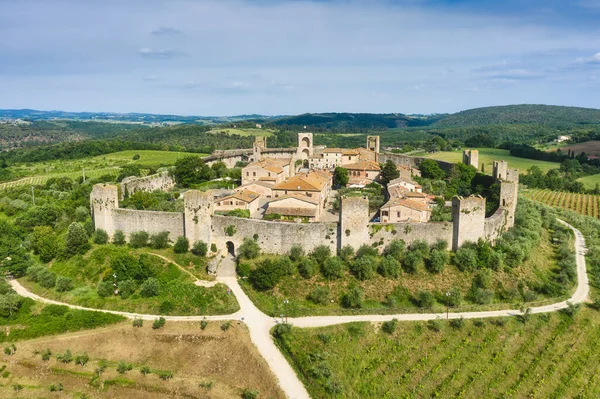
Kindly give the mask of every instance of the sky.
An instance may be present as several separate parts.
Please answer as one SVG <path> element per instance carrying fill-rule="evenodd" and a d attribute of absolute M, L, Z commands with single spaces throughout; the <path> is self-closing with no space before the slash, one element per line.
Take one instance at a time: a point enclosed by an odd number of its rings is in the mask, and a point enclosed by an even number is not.
<path fill-rule="evenodd" d="M 353 112 L 423 114 L 452 112 L 485 106 L 528 103 L 564 105 L 600 108 L 600 0 L 311 0 L 126 0 L 0 0 L 0 108 L 78 111 L 137 112 L 186 115 L 295 114 L 310 112 Z"/>

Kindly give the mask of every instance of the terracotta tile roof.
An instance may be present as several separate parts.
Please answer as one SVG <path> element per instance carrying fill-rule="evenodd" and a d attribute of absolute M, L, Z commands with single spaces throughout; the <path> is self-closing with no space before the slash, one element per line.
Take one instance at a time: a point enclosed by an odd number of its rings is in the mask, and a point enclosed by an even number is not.
<path fill-rule="evenodd" d="M 278 184 L 273 188 L 276 190 L 282 190 L 315 191 L 321 191 L 329 182 L 329 178 L 322 174 L 314 171 L 307 173 L 303 174 L 299 174 L 289 178 L 285 181 Z"/>
<path fill-rule="evenodd" d="M 327 148 L 322 151 L 325 153 L 345 153 L 343 152 L 347 151 L 340 148 Z"/>
<path fill-rule="evenodd" d="M 400 177 L 392 180 L 388 183 L 388 187 L 391 187 L 399 185 L 402 183 L 407 183 L 415 186 L 416 187 L 421 187 L 419 184 L 411 179 L 408 179 L 404 177 Z"/>
<path fill-rule="evenodd" d="M 305 202 L 315 205 L 319 205 L 320 203 L 318 199 L 313 197 L 308 197 L 308 196 L 297 193 L 290 193 L 290 194 L 282 196 L 275 198 L 270 201 L 269 200 L 269 204 L 291 198 Z"/>
<path fill-rule="evenodd" d="M 283 168 L 280 163 L 277 162 L 272 159 L 268 158 L 265 158 L 261 160 L 250 164 L 246 166 L 246 168 L 255 167 L 259 167 L 268 171 L 273 172 L 278 174 L 284 172 Z"/>
<path fill-rule="evenodd" d="M 238 191 L 225 197 L 219 198 L 215 201 L 221 202 L 220 201 L 231 199 L 235 199 L 243 201 L 248 203 L 252 202 L 257 199 L 261 196 L 259 194 L 253 191 L 249 190 L 244 190 L 242 191 Z"/>
<path fill-rule="evenodd" d="M 359 152 L 355 150 L 351 150 L 353 149 L 349 150 L 343 150 L 342 154 L 345 155 L 359 155 Z"/>
<path fill-rule="evenodd" d="M 282 207 L 273 207 L 269 206 L 265 213 L 268 214 L 279 214 L 285 216 L 311 217 L 317 217 L 317 208 L 304 208 Z"/>
<path fill-rule="evenodd" d="M 274 184 L 271 184 L 271 181 L 263 181 L 259 179 L 259 180 L 254 181 L 237 187 L 235 190 L 236 191 L 250 190 L 249 186 L 251 188 L 254 184 L 255 185 L 267 188 L 272 188 Z"/>
<path fill-rule="evenodd" d="M 359 162 L 343 166 L 345 168 L 351 170 L 373 171 L 379 171 L 381 170 L 380 166 L 376 162 L 370 161 L 359 161 Z"/>
<path fill-rule="evenodd" d="M 382 208 L 393 208 L 391 207 L 401 206 L 420 211 L 430 211 L 430 209 L 425 205 L 421 203 L 407 199 L 401 198 L 391 198 L 387 203 L 382 206 Z"/>
<path fill-rule="evenodd" d="M 416 192 L 410 192 L 410 191 L 405 194 L 407 198 L 429 198 L 428 194 Z"/>

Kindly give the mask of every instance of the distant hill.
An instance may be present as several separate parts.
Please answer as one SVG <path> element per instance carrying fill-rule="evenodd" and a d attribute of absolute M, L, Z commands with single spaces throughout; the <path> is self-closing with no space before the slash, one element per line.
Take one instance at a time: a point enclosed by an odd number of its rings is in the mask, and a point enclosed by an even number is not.
<path fill-rule="evenodd" d="M 528 124 L 561 126 L 595 124 L 600 124 L 600 110 L 598 109 L 545 105 L 533 105 L 526 104 L 522 105 L 513 105 L 488 107 L 472 109 L 449 115 L 435 122 L 432 126 L 441 128 L 446 127 L 468 127 L 498 125 L 519 125 Z"/>
<path fill-rule="evenodd" d="M 424 116 L 420 115 L 388 114 L 348 113 L 310 113 L 294 116 L 288 116 L 269 121 L 268 122 L 277 126 L 300 127 L 307 126 L 307 129 L 319 131 L 330 130 L 340 132 L 351 132 L 375 130 L 384 130 L 397 128 L 427 126 L 445 116 L 441 115 Z"/>

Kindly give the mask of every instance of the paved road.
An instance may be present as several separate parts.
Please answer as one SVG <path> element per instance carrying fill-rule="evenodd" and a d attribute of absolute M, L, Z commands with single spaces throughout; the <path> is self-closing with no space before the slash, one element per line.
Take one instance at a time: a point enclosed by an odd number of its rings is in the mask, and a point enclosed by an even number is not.
<path fill-rule="evenodd" d="M 242 320 L 248 327 L 251 339 L 267 362 L 278 380 L 283 390 L 290 399 L 309 399 L 308 393 L 292 368 L 276 346 L 269 332 L 277 321 L 261 312 L 251 301 L 239 285 L 236 277 L 227 272 L 227 276 L 218 276 L 217 281 L 228 285 L 240 304 L 240 310 L 234 314 L 217 316 L 163 316 L 166 320 L 179 321 L 196 321 L 204 319 L 211 321 L 226 320 Z M 426 314 L 368 315 L 354 316 L 329 316 L 290 318 L 288 322 L 298 327 L 318 327 L 358 321 L 371 322 L 378 322 L 390 320 L 394 318 L 403 321 L 421 321 L 447 317 L 445 312 Z M 586 250 L 584 236 L 576 229 L 562 221 L 560 222 L 571 228 L 575 234 L 575 241 L 578 283 L 577 288 L 569 300 L 554 304 L 531 308 L 531 313 L 544 313 L 557 311 L 568 306 L 567 301 L 574 304 L 586 302 L 589 292 L 589 284 L 586 272 L 585 254 Z M 64 305 L 77 309 L 92 310 L 121 315 L 126 317 L 150 320 L 157 319 L 160 315 L 153 315 L 86 308 L 43 298 L 26 290 L 17 280 L 12 280 L 11 284 L 13 288 L 19 295 L 48 303 Z M 520 310 L 490 311 L 454 313 L 449 314 L 449 318 L 481 318 L 522 315 Z M 224 261 L 232 262 L 231 258 Z"/>

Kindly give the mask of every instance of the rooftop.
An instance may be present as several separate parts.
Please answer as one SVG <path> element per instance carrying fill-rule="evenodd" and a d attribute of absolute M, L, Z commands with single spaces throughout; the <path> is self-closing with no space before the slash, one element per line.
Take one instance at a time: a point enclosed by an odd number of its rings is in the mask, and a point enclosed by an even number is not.
<path fill-rule="evenodd" d="M 346 165 L 343 167 L 350 170 L 377 171 L 381 170 L 380 166 L 376 162 L 370 161 L 360 161 L 352 164 Z"/>
<path fill-rule="evenodd" d="M 280 190 L 288 190 L 311 191 L 321 191 L 330 181 L 330 173 L 319 171 L 313 171 L 308 173 L 299 174 L 289 178 L 287 180 L 276 185 L 273 189 Z"/>
<path fill-rule="evenodd" d="M 259 198 L 259 194 L 253 191 L 249 190 L 242 190 L 221 198 L 218 198 L 217 201 L 221 201 L 229 199 L 235 199 L 243 201 L 249 203 Z"/>
<path fill-rule="evenodd" d="M 398 206 L 403 206 L 412 209 L 420 211 L 430 211 L 430 209 L 425 205 L 421 203 L 407 199 L 401 198 L 391 198 L 387 203 L 382 206 L 382 209 L 386 208 L 390 208 Z"/>

